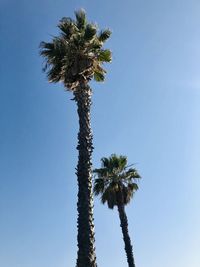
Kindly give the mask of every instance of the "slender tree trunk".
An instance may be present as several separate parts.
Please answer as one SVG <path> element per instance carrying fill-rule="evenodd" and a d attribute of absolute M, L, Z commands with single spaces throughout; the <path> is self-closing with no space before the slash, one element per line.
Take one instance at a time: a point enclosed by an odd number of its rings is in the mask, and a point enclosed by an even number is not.
<path fill-rule="evenodd" d="M 120 221 L 120 225 L 122 229 L 123 238 L 125 245 L 125 250 L 127 258 L 128 264 L 129 267 L 135 267 L 133 252 L 132 246 L 131 244 L 131 240 L 128 231 L 128 220 L 125 211 L 124 205 L 118 205 L 118 209 Z"/>
<path fill-rule="evenodd" d="M 90 118 L 91 96 L 92 92 L 90 88 L 86 82 L 82 82 L 79 86 L 74 93 L 74 98 L 77 104 L 77 110 L 79 118 L 79 123 L 78 144 L 77 149 L 79 154 L 78 159 L 77 172 L 76 172 L 78 180 L 78 201 L 77 205 L 78 217 L 77 221 L 78 235 L 77 239 L 78 243 L 77 263 L 76 267 L 97 267 L 96 262 L 94 229 L 93 214 L 93 204 L 92 181 L 92 170 L 91 157 L 93 149 L 92 142 L 92 134 L 90 122 Z"/>

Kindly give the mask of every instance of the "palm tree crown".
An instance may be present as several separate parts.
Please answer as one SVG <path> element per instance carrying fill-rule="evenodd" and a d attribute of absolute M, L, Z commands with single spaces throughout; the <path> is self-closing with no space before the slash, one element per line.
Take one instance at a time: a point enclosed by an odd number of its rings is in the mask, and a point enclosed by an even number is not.
<path fill-rule="evenodd" d="M 101 195 L 101 200 L 103 204 L 107 202 L 108 208 L 112 209 L 120 204 L 124 206 L 129 203 L 134 193 L 138 188 L 136 181 L 136 179 L 141 178 L 136 169 L 131 167 L 127 165 L 127 157 L 123 156 L 118 156 L 113 154 L 108 158 L 102 158 L 101 161 L 102 165 L 100 169 L 96 169 L 93 171 L 97 176 L 94 183 L 94 191 L 95 195 Z"/>
<path fill-rule="evenodd" d="M 73 90 L 79 86 L 80 81 L 89 81 L 93 78 L 97 81 L 104 81 L 106 71 L 103 69 L 102 64 L 105 62 L 111 62 L 111 52 L 107 49 L 102 49 L 104 42 L 111 36 L 111 31 L 108 29 L 98 32 L 97 25 L 87 22 L 85 11 L 82 9 L 75 12 L 76 20 L 66 17 L 65 17 L 60 20 L 58 27 L 60 30 L 60 35 L 57 37 L 53 37 L 52 42 L 40 42 L 40 53 L 45 59 L 44 71 L 47 71 L 48 80 L 51 82 L 63 82 L 66 89 L 73 91 Z"/>

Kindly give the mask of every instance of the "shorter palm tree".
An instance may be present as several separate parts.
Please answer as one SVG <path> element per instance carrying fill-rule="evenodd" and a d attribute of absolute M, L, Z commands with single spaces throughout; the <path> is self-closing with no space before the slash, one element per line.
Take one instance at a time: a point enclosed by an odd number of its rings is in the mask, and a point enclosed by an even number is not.
<path fill-rule="evenodd" d="M 137 182 L 136 184 L 137 179 L 141 178 L 136 169 L 131 167 L 133 165 L 127 165 L 127 156 L 118 156 L 113 154 L 108 158 L 105 157 L 101 159 L 102 166 L 98 169 L 96 169 L 92 172 L 96 175 L 94 183 L 94 193 L 96 196 L 99 195 L 101 196 L 101 200 L 103 204 L 107 203 L 108 208 L 112 209 L 116 206 L 118 209 L 120 221 L 120 225 L 122 229 L 123 238 L 125 245 L 125 250 L 129 267 L 135 267 L 133 252 L 131 241 L 128 231 L 128 221 L 125 210 L 125 206 L 129 203 L 138 187 Z"/>

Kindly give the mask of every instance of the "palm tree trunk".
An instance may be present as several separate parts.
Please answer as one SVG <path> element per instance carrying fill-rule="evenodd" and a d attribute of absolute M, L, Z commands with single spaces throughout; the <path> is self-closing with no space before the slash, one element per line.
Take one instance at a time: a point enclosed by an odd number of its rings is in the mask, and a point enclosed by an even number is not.
<path fill-rule="evenodd" d="M 125 245 L 125 250 L 127 258 L 128 264 L 129 267 L 135 267 L 133 252 L 132 246 L 131 244 L 131 240 L 128 231 L 128 220 L 125 211 L 124 205 L 118 205 L 118 209 L 120 221 L 120 225 L 122 229 L 123 238 Z"/>
<path fill-rule="evenodd" d="M 90 88 L 86 82 L 82 82 L 79 87 L 75 90 L 74 94 L 74 98 L 77 104 L 77 110 L 79 118 L 79 123 L 78 144 L 77 149 L 79 154 L 78 159 L 77 172 L 76 172 L 78 180 L 78 200 L 77 205 L 78 217 L 77 221 L 78 235 L 77 237 L 78 245 L 77 264 L 76 267 L 97 267 L 96 262 L 94 230 L 93 209 L 92 179 L 92 170 L 91 157 L 93 149 L 92 142 L 92 134 L 90 122 L 90 118 L 91 96 L 92 92 Z"/>

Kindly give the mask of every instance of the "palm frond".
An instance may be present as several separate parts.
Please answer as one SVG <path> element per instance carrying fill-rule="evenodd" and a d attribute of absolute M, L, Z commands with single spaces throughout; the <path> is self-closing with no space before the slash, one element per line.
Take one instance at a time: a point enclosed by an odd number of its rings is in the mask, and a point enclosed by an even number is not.
<path fill-rule="evenodd" d="M 86 28 L 85 29 L 84 37 L 86 41 L 92 40 L 95 36 L 97 32 L 97 29 L 95 25 L 93 24 L 87 24 Z"/>
<path fill-rule="evenodd" d="M 58 27 L 62 32 L 62 36 L 67 40 L 69 40 L 73 34 L 77 33 L 78 32 L 78 28 L 76 27 L 75 23 L 72 19 L 67 17 L 63 17 L 60 21 L 58 25 Z"/>
<path fill-rule="evenodd" d="M 107 202 L 108 207 L 111 209 L 113 209 L 117 202 L 116 197 L 116 195 L 113 189 L 111 188 L 113 187 L 108 187 L 103 193 L 101 197 L 101 200 L 104 205 Z"/>
<path fill-rule="evenodd" d="M 94 80 L 98 82 L 103 82 L 105 79 L 105 77 L 103 73 L 101 72 L 95 71 L 94 74 Z"/>
<path fill-rule="evenodd" d="M 102 166 L 102 168 L 109 168 L 109 159 L 105 157 L 104 156 L 101 160 Z"/>
<path fill-rule="evenodd" d="M 110 50 L 108 49 L 103 50 L 103 49 L 99 52 L 98 59 L 99 61 L 104 62 L 111 62 L 112 60 L 112 55 Z"/>
<path fill-rule="evenodd" d="M 130 178 L 138 179 L 142 178 L 141 177 L 138 172 L 135 168 L 129 168 L 127 172 L 126 170 L 126 172 L 128 176 L 129 174 Z"/>
<path fill-rule="evenodd" d="M 96 196 L 104 192 L 105 184 L 103 179 L 101 178 L 99 178 L 95 180 L 94 187 L 94 193 Z"/>
<path fill-rule="evenodd" d="M 55 83 L 60 81 L 62 79 L 61 72 L 62 65 L 58 65 L 54 66 L 48 70 L 47 75 L 49 82 Z"/>
<path fill-rule="evenodd" d="M 89 46 L 91 51 L 95 51 L 99 52 L 99 48 L 100 50 L 102 46 L 101 42 L 98 42 L 100 41 L 96 38 L 94 38 L 94 39 L 90 46 Z"/>
<path fill-rule="evenodd" d="M 136 183 L 130 183 L 129 182 L 128 187 L 130 190 L 131 191 L 137 191 L 139 187 L 138 186 Z"/>
<path fill-rule="evenodd" d="M 108 38 L 109 40 L 109 38 L 111 35 L 111 31 L 108 29 L 101 31 L 98 37 L 98 38 L 100 42 L 105 42 Z"/>
<path fill-rule="evenodd" d="M 93 173 L 96 174 L 101 177 L 106 173 L 105 170 L 105 168 L 98 168 L 100 169 L 95 169 L 94 168 Z"/>
<path fill-rule="evenodd" d="M 84 9 L 80 9 L 76 11 L 75 12 L 76 20 L 76 24 L 79 29 L 80 30 L 81 30 L 85 29 L 87 22 L 86 17 L 86 13 Z"/>

